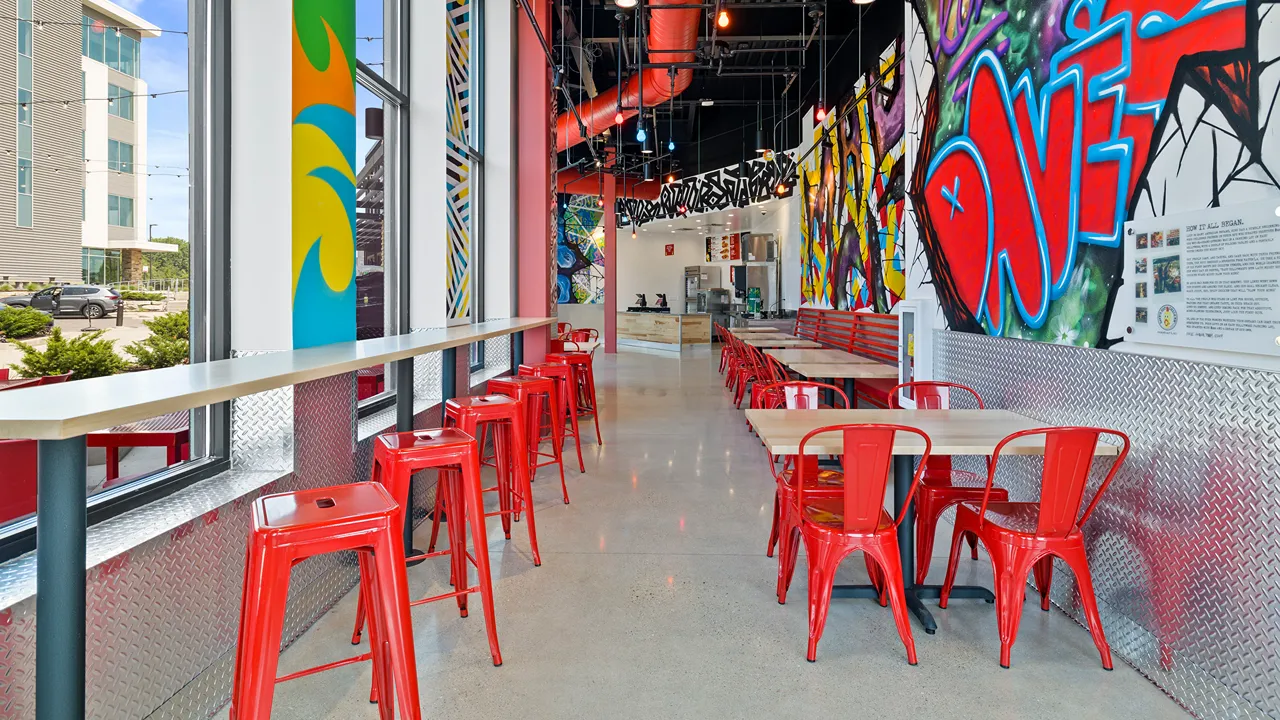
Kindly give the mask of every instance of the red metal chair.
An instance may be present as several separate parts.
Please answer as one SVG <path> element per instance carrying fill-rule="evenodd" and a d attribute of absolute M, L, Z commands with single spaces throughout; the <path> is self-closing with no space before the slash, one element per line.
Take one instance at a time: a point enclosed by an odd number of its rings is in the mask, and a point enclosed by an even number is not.
<path fill-rule="evenodd" d="M 951 456 L 939 456 L 930 459 L 916 501 L 916 584 L 924 585 L 930 566 L 938 521 L 946 510 L 955 504 L 966 501 L 980 502 L 984 493 L 983 478 L 975 473 L 953 469 Z M 901 392 L 908 389 L 912 394 L 918 410 L 945 410 L 951 408 L 951 395 L 953 390 L 962 395 L 971 396 L 978 409 L 986 409 L 977 391 L 960 384 L 937 381 L 918 381 L 896 385 L 887 396 L 890 409 L 901 409 Z M 1008 501 L 1008 492 L 1004 489 L 993 486 L 991 497 L 998 501 Z M 970 542 L 972 559 L 978 559 L 977 540 L 975 536 Z"/>
<path fill-rule="evenodd" d="M 0 369 L 0 380 L 5 380 L 9 379 L 10 368 L 5 367 Z"/>
<path fill-rule="evenodd" d="M 440 471 L 437 499 L 443 494 L 447 502 L 447 512 L 459 521 L 449 523 L 449 549 L 409 557 L 406 561 L 416 561 L 446 555 L 450 556 L 450 580 L 456 588 L 452 592 L 413 601 L 411 606 L 455 598 L 461 618 L 468 615 L 467 594 L 479 592 L 494 665 L 502 665 L 498 643 L 489 564 L 487 535 L 483 513 L 483 502 L 476 444 L 473 436 L 454 428 L 382 434 L 375 439 L 372 481 L 383 485 L 399 504 L 395 528 L 404 528 L 403 507 L 407 506 L 412 474 L 432 467 Z M 366 608 L 362 589 L 351 644 L 360 643 Z M 477 568 L 478 586 L 469 586 L 467 567 L 468 560 Z M 471 530 L 474 555 L 466 551 L 467 525 Z"/>
<path fill-rule="evenodd" d="M 547 362 L 566 364 L 573 370 L 573 393 L 577 406 L 577 412 L 579 419 L 590 417 L 594 423 L 598 445 L 602 445 L 602 437 L 600 432 L 596 391 L 594 379 L 592 355 L 583 351 L 550 352 L 546 356 Z"/>
<path fill-rule="evenodd" d="M 39 385 L 50 385 L 62 383 L 70 380 L 73 373 L 71 371 L 60 375 L 43 376 L 40 380 Z"/>
<path fill-rule="evenodd" d="M 525 432 L 526 416 L 523 402 L 502 395 L 487 395 L 451 399 L 445 402 L 446 427 L 457 427 L 472 437 L 480 437 L 480 426 L 489 424 L 495 447 L 498 485 L 485 491 L 496 491 L 499 498 L 499 510 L 489 513 L 485 513 L 485 517 L 500 517 L 505 537 L 510 540 L 512 519 L 519 520 L 521 513 L 527 510 L 527 526 L 534 565 L 539 567 L 541 563 L 537 539 L 528 459 L 529 447 Z M 445 500 L 437 499 L 437 511 L 433 515 L 432 535 L 428 552 L 433 551 L 440 522 L 440 509 L 446 507 L 451 489 L 446 486 Z"/>
<path fill-rule="evenodd" d="M 380 718 L 392 720 L 397 699 L 402 719 L 421 719 L 415 657 L 400 525 L 403 510 L 388 491 L 378 483 L 357 484 L 262 496 L 253 503 L 252 527 L 245 572 L 230 713 L 231 720 L 269 720 L 275 684 L 352 663 L 371 659 Z M 292 566 L 314 555 L 355 550 L 360 564 L 360 586 L 370 614 L 370 653 L 276 678 Z"/>
<path fill-rule="evenodd" d="M 592 328 L 573 330 L 569 331 L 566 339 L 578 343 L 598 341 L 599 337 L 599 331 Z"/>
<path fill-rule="evenodd" d="M 524 376 L 509 376 L 488 380 L 487 392 L 511 397 L 524 403 L 527 418 L 526 435 L 528 439 L 530 473 L 535 477 L 539 468 L 549 465 L 558 465 L 564 503 L 570 504 L 564 472 L 562 453 L 564 423 L 556 423 L 555 418 L 564 418 L 555 379 Z M 553 445 L 552 452 L 541 452 L 543 420 L 544 415 L 548 418 L 546 426 L 550 428 L 550 437 Z M 540 463 L 539 458 L 549 458 Z"/>
<path fill-rule="evenodd" d="M 581 450 L 579 426 L 578 405 L 573 396 L 574 371 L 571 367 L 562 363 L 546 362 L 533 365 L 520 365 L 516 373 L 521 376 L 549 377 L 555 380 L 560 392 L 560 403 L 565 415 L 560 420 L 562 441 L 573 438 L 579 462 L 580 472 L 585 473 L 585 466 Z M 564 429 L 567 419 L 568 429 Z"/>
<path fill-rule="evenodd" d="M 770 467 L 776 482 L 774 514 L 766 556 L 772 557 L 780 537 L 792 538 L 799 525 L 798 514 L 789 511 L 795 506 L 796 486 L 794 463 L 790 458 L 784 459 L 782 468 L 777 470 L 774 457 L 770 457 Z M 823 390 L 831 390 L 842 402 L 845 409 L 849 408 L 849 399 L 843 390 L 833 385 L 809 381 L 789 381 L 763 386 L 761 394 L 761 409 L 812 409 L 817 407 L 816 395 Z M 842 491 L 843 474 L 836 471 L 814 469 L 812 475 L 806 478 L 805 483 L 813 493 L 827 493 L 835 497 Z M 783 585 L 784 568 L 794 568 L 795 558 L 787 552 L 798 550 L 798 546 L 794 543 L 783 546 L 779 559 L 779 602 L 785 602 L 785 589 Z M 788 393 L 786 388 L 794 388 L 795 392 Z"/>
<path fill-rule="evenodd" d="M 923 439 L 925 446 L 905 503 L 910 503 L 919 485 L 931 452 L 931 441 L 927 434 L 913 427 L 888 424 L 847 424 L 814 429 L 801 440 L 797 464 L 803 478 L 816 463 L 816 457 L 805 455 L 809 441 L 820 433 L 843 432 L 843 473 L 845 481 L 838 496 L 816 493 L 808 489 L 805 482 L 798 485 L 796 507 L 809 565 L 809 636 L 807 660 L 816 661 L 816 648 L 822 634 L 830 604 L 836 572 L 841 562 L 855 551 L 862 550 L 877 569 L 871 579 L 889 603 L 910 664 L 915 666 L 917 659 L 907 609 L 896 530 L 905 513 L 899 508 L 897 521 L 884 510 L 884 500 L 889 483 L 895 435 L 899 432 L 915 434 Z"/>
<path fill-rule="evenodd" d="M 37 440 L 0 440 L 0 487 L 4 488 L 0 495 L 0 525 L 22 518 L 36 511 L 37 501 Z"/>
<path fill-rule="evenodd" d="M 190 459 L 189 428 L 189 412 L 180 411 L 134 423 L 114 427 L 106 431 L 91 433 L 86 436 L 86 447 L 104 447 L 106 459 L 106 471 L 104 489 L 121 484 L 119 455 L 121 447 L 164 447 L 166 451 L 166 467 Z"/>
<path fill-rule="evenodd" d="M 557 338 L 564 338 L 567 334 L 573 330 L 571 323 L 564 323 L 558 322 L 556 325 L 556 334 Z"/>
<path fill-rule="evenodd" d="M 987 549 L 993 564 L 998 628 L 1001 642 L 1000 665 L 1008 669 L 1025 599 L 1027 576 L 1033 571 L 1043 610 L 1048 610 L 1053 556 L 1063 559 L 1075 574 L 1079 599 L 1104 668 L 1111 671 L 1112 661 L 1097 608 L 1081 529 L 1126 458 L 1130 448 L 1129 436 L 1117 430 L 1088 427 L 1056 427 L 1034 429 L 1011 434 L 998 444 L 990 460 L 985 492 L 980 502 L 964 502 L 958 506 L 946 578 L 940 594 L 940 607 L 946 608 L 958 565 L 958 551 L 966 535 L 976 536 Z M 1021 439 L 1043 435 L 1046 440 L 1040 502 L 993 501 L 990 494 L 1003 448 Z M 1080 510 L 1099 438 L 1103 433 L 1121 438 L 1123 445 L 1113 465 L 1082 514 Z"/>

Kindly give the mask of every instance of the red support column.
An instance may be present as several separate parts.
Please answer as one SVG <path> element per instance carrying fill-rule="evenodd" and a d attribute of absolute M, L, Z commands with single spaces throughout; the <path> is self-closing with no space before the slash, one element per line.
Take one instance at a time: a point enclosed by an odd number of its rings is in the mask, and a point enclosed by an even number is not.
<path fill-rule="evenodd" d="M 604 175 L 604 215 L 602 221 L 605 234 L 604 269 L 604 329 L 603 336 L 605 353 L 617 353 L 616 308 L 616 255 L 617 241 L 616 212 L 616 177 L 612 175 Z"/>
<path fill-rule="evenodd" d="M 524 317 L 546 317 L 556 315 L 553 300 L 554 220 L 555 192 L 552 180 L 554 149 L 551 136 L 555 120 L 552 103 L 551 70 L 534 28 L 527 14 L 517 10 L 517 107 L 513 109 L 517 122 L 516 138 L 517 186 L 516 210 L 517 228 L 518 315 Z M 541 328 L 524 332 L 524 362 L 529 363 L 542 362 L 548 349 L 552 329 Z M 544 37 L 551 37 L 551 0 L 528 0 Z"/>

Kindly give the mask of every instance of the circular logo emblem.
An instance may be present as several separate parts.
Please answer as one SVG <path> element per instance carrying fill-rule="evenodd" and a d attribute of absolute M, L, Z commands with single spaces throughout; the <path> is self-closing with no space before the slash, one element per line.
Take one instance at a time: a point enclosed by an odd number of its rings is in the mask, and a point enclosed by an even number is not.
<path fill-rule="evenodd" d="M 1178 316 L 1176 309 L 1170 305 L 1163 305 L 1158 312 L 1158 321 L 1159 325 L 1162 329 L 1167 331 L 1172 330 L 1177 326 Z"/>

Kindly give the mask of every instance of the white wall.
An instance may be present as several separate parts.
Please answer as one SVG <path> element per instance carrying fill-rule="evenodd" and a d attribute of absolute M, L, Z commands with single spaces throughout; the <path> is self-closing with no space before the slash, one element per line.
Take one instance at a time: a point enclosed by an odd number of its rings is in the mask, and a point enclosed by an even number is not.
<path fill-rule="evenodd" d="M 446 129 L 446 91 L 445 78 L 446 12 L 441 2 L 415 4 L 410 20 L 410 138 L 411 191 L 408 200 L 411 210 L 410 245 L 410 270 L 412 281 L 410 296 L 410 325 L 413 329 L 443 327 L 447 324 L 447 254 L 448 250 L 445 137 Z"/>
<path fill-rule="evenodd" d="M 292 155 L 292 7 L 290 3 L 235 0 L 232 4 L 232 123 L 231 312 L 232 348 L 236 351 L 276 351 L 292 349 Z M 105 138 L 100 156 L 106 157 Z"/>
<path fill-rule="evenodd" d="M 617 246 L 617 297 L 618 311 L 624 311 L 636 302 L 635 293 L 646 293 L 650 307 L 657 305 L 656 293 L 666 293 L 668 301 L 674 312 L 682 312 L 684 305 L 684 267 L 705 264 L 705 233 L 686 231 L 645 230 L 641 228 L 636 239 L 632 239 L 629 231 L 620 231 Z M 675 244 L 675 255 L 665 256 L 666 244 Z M 728 282 L 727 273 L 724 282 Z"/>
<path fill-rule="evenodd" d="M 558 321 L 569 323 L 575 329 L 593 328 L 599 331 L 603 338 L 604 326 L 605 308 L 604 304 L 559 304 L 557 313 Z M 626 237 L 629 239 L 629 232 Z"/>
<path fill-rule="evenodd" d="M 515 3 L 487 3 L 484 11 L 485 63 L 473 63 L 473 73 L 484 67 L 484 100 L 489 112 L 485 113 L 483 211 L 485 252 L 484 261 L 484 319 L 506 318 L 514 316 L 514 290 L 512 279 L 514 248 L 514 207 L 513 180 L 515 171 L 513 147 L 513 116 L 509 110 L 512 106 L 514 85 L 512 54 L 515 50 Z"/>

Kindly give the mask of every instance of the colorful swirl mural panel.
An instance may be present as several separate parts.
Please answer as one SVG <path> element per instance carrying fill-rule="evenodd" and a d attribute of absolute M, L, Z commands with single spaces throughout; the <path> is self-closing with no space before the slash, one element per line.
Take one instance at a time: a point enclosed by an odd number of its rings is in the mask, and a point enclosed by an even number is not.
<path fill-rule="evenodd" d="M 605 231 L 603 225 L 603 211 L 589 197 L 562 195 L 560 219 L 558 225 L 556 254 L 557 282 L 555 290 L 558 304 L 604 304 L 604 257 Z"/>
<path fill-rule="evenodd" d="M 296 0 L 293 4 L 292 101 L 292 306 L 293 347 L 300 348 L 355 339 L 355 86 L 354 71 L 355 17 L 354 0 Z"/>

